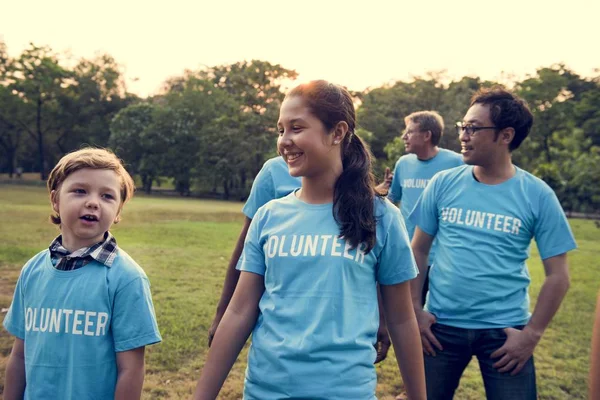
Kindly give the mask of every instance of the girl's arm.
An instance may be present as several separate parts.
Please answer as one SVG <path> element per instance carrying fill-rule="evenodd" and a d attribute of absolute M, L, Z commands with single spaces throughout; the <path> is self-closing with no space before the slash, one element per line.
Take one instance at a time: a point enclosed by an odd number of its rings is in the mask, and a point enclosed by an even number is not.
<path fill-rule="evenodd" d="M 4 389 L 4 398 L 7 400 L 19 400 L 23 399 L 26 385 L 26 380 L 24 354 L 24 340 L 17 338 L 15 339 L 7 366 L 6 371 Z"/>
<path fill-rule="evenodd" d="M 404 282 L 394 285 L 381 285 L 381 291 L 387 325 L 407 394 L 410 400 L 426 400 L 426 392 L 424 368 L 423 354 L 420 335 L 411 298 L 410 282 Z"/>
<path fill-rule="evenodd" d="M 264 276 L 244 271 L 240 273 L 240 278 L 232 299 L 218 327 L 193 397 L 196 400 L 215 400 L 231 368 L 255 325 L 259 312 L 258 307 L 259 301 L 264 291 Z"/>

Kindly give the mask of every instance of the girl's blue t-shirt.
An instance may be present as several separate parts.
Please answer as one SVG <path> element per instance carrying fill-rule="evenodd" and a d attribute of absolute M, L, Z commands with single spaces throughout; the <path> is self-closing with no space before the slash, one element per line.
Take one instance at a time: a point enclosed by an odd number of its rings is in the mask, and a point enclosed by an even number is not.
<path fill-rule="evenodd" d="M 545 259 L 565 253 L 576 248 L 575 240 L 564 212 L 554 192 L 544 181 L 517 167 L 513 177 L 498 185 L 488 185 L 478 182 L 473 176 L 473 166 L 468 165 L 440 172 L 429 183 L 410 216 L 411 221 L 424 232 L 436 238 L 438 244 L 430 274 L 429 289 L 425 308 L 435 315 L 438 323 L 468 329 L 501 328 L 526 324 L 530 318 L 528 290 L 530 279 L 526 263 L 529 253 L 531 240 L 535 238 L 541 258 Z"/>
<path fill-rule="evenodd" d="M 333 217 L 332 204 L 308 204 L 299 200 L 294 192 L 283 198 L 272 201 L 258 210 L 249 228 L 239 269 L 264 276 L 265 291 L 259 303 L 260 313 L 253 332 L 243 397 L 251 399 L 292 398 L 355 399 L 375 399 L 376 373 L 373 363 L 376 357 L 375 344 L 379 321 L 377 294 L 377 284 L 394 285 L 414 278 L 418 273 L 403 220 L 398 209 L 386 199 L 375 198 L 375 214 L 378 219 L 376 231 L 376 246 L 366 255 L 363 244 L 354 249 L 339 235 L 339 228 Z"/>

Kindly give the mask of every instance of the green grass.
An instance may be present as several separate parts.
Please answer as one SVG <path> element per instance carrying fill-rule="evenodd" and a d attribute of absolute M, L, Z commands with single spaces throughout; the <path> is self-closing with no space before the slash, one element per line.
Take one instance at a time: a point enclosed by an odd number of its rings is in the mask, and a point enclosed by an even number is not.
<path fill-rule="evenodd" d="M 161 344 L 149 347 L 147 353 L 147 373 L 143 399 L 172 399 L 189 398 L 207 353 L 206 336 L 219 295 L 227 263 L 242 224 L 241 203 L 137 196 L 125 209 L 123 221 L 112 229 L 120 246 L 139 262 L 150 278 L 159 326 L 164 340 Z M 600 280 L 600 231 L 592 221 L 571 220 L 580 249 L 569 255 L 572 280 L 571 288 L 561 308 L 536 350 L 536 362 L 540 399 L 585 399 L 586 391 L 591 332 L 596 294 Z M 41 187 L 0 184 L 0 308 L 8 308 L 19 271 L 24 262 L 47 245 L 59 231 L 47 221 L 50 209 L 45 190 Z M 392 353 L 377 369 L 379 374 L 378 395 L 379 399 L 393 399 L 403 388 Z M 474 359 L 463 377 L 456 399 L 484 399 L 482 382 Z M 220 399 L 240 399 L 241 395 L 246 356 L 245 351 L 238 359 L 221 393 Z M 543 270 L 535 247 L 529 265 L 532 278 L 531 296 L 534 303 L 543 280 Z M 2 329 L 0 335 L 0 381 L 4 381 L 4 369 L 13 339 Z"/>

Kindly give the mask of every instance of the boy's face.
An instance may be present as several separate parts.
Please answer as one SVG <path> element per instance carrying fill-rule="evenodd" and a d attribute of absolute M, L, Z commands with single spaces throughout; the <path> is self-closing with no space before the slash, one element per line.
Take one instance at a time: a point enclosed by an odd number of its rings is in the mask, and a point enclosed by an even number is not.
<path fill-rule="evenodd" d="M 107 169 L 94 169 L 84 168 L 69 175 L 56 190 L 51 192 L 51 201 L 53 209 L 59 214 L 61 221 L 60 227 L 62 235 L 63 246 L 71 252 L 84 247 L 88 247 L 103 240 L 103 236 L 109 229 L 119 215 L 121 202 L 120 195 L 121 182 L 119 177 L 114 171 Z"/>

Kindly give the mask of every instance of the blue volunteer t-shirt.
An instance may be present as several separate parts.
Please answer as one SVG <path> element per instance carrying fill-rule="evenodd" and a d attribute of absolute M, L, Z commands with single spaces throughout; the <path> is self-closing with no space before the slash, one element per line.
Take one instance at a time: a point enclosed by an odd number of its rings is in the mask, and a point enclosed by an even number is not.
<path fill-rule="evenodd" d="M 288 194 L 301 186 L 301 178 L 291 176 L 287 165 L 282 157 L 276 157 L 266 161 L 253 182 L 250 194 L 242 210 L 248 218 L 252 219 L 259 208 L 271 200 L 280 198 Z"/>
<path fill-rule="evenodd" d="M 265 291 L 259 303 L 260 314 L 253 332 L 245 383 L 244 399 L 306 398 L 335 399 L 375 399 L 376 375 L 373 363 L 376 357 L 375 344 L 379 321 L 376 283 L 391 285 L 415 278 L 417 271 L 404 224 L 398 209 L 385 199 L 375 199 L 375 214 L 378 218 L 375 247 L 368 254 L 364 254 L 364 244 L 352 250 L 349 243 L 339 237 L 339 228 L 333 217 L 331 204 L 308 204 L 299 200 L 294 192 L 283 198 L 272 201 L 258 211 L 249 228 L 239 269 L 264 276 Z"/>
<path fill-rule="evenodd" d="M 394 176 L 389 191 L 388 198 L 395 204 L 401 202 L 400 208 L 405 221 L 409 236 L 411 240 L 414 234 L 415 226 L 408 218 L 416 203 L 431 178 L 438 172 L 459 166 L 464 164 L 461 155 L 446 149 L 440 149 L 436 156 L 428 160 L 419 160 L 415 154 L 408 154 L 401 157 L 396 164 L 394 170 Z M 435 251 L 436 243 L 434 242 L 430 251 L 429 264 L 431 265 Z"/>
<path fill-rule="evenodd" d="M 478 182 L 473 176 L 473 166 L 464 166 L 438 173 L 431 181 L 418 202 L 410 218 L 421 230 L 437 239 L 438 246 L 430 273 L 430 286 L 425 308 L 436 316 L 438 323 L 468 329 L 479 329 L 505 327 L 526 324 L 530 318 L 528 289 L 530 279 L 526 263 L 532 238 L 535 238 L 542 260 L 559 255 L 576 248 L 576 244 L 567 219 L 555 194 L 545 182 L 518 167 L 514 176 L 506 181 L 496 185 L 488 185 Z"/>
<path fill-rule="evenodd" d="M 144 271 L 120 248 L 111 268 L 93 260 L 84 267 L 73 271 L 60 271 L 53 267 L 49 250 L 44 250 L 33 257 L 23 268 L 17 283 L 12 304 L 4 320 L 4 326 L 13 335 L 25 341 L 25 358 L 26 380 L 25 399 L 114 399 L 117 375 L 116 352 L 126 351 L 161 341 L 155 317 L 148 280 Z"/>

